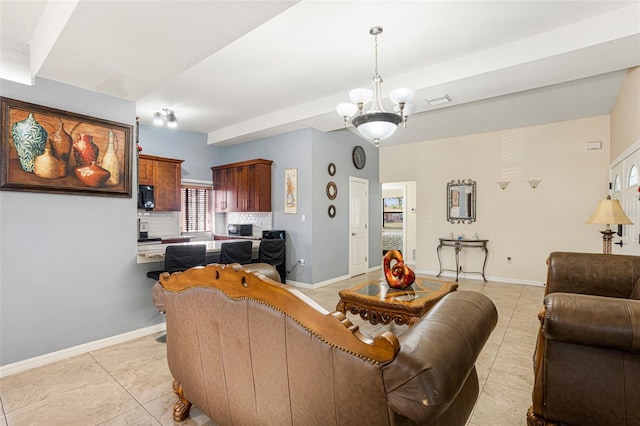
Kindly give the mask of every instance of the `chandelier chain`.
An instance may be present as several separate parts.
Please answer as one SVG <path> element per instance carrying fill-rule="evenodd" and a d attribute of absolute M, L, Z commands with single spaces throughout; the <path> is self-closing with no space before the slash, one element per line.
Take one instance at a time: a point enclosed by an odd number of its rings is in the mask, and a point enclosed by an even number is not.
<path fill-rule="evenodd" d="M 375 76 L 378 76 L 378 35 L 376 34 L 374 35 L 375 55 Z"/>

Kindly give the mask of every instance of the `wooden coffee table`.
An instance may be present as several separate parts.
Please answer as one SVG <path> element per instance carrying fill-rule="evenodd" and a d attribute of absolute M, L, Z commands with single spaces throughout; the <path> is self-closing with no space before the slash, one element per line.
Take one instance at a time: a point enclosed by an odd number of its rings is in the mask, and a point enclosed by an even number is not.
<path fill-rule="evenodd" d="M 442 280 L 417 278 L 411 286 L 403 290 L 397 290 L 389 287 L 385 280 L 373 280 L 339 292 L 340 300 L 335 309 L 345 314 L 349 312 L 354 315 L 359 315 L 362 319 L 367 320 L 374 325 L 379 323 L 386 324 L 393 322 L 397 325 L 412 325 L 416 322 L 443 297 L 447 294 L 454 291 L 458 288 L 458 284 Z"/>

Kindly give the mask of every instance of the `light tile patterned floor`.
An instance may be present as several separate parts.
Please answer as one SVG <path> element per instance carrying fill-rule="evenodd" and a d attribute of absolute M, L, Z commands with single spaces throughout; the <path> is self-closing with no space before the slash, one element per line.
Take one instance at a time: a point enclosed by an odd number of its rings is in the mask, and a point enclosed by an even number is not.
<path fill-rule="evenodd" d="M 141 426 L 174 425 L 172 418 L 172 407 L 176 399 L 171 388 L 171 376 L 166 363 L 165 345 L 155 342 L 154 336 L 148 336 L 2 379 L 0 383 L 0 400 L 2 411 L 0 426 L 53 425 L 76 425 Z M 533 383 L 532 358 L 538 326 L 537 314 L 542 305 L 544 287 L 539 287 L 460 279 L 459 290 L 479 291 L 492 299 L 498 309 L 499 317 L 497 326 L 479 357 L 477 367 L 481 392 L 475 408 L 468 422 L 468 426 L 511 426 L 526 425 L 526 411 L 531 401 L 531 391 Z M 380 277 L 382 272 L 378 271 L 313 290 L 302 291 L 328 310 L 334 310 L 339 298 L 338 291 L 368 279 Z M 389 326 L 373 326 L 354 317 L 349 318 L 365 332 L 376 335 L 384 327 L 400 334 L 407 327 Z M 189 426 L 215 424 L 196 408 L 192 408 L 191 415 L 182 425 Z"/>

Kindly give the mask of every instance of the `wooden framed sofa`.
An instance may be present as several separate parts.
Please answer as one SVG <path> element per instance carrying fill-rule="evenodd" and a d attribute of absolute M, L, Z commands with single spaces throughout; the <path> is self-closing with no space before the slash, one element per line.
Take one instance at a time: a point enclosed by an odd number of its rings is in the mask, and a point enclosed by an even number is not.
<path fill-rule="evenodd" d="M 417 323 L 399 336 L 386 331 L 374 337 L 366 336 L 340 312 L 328 312 L 293 287 L 284 285 L 259 273 L 246 271 L 239 264 L 223 265 L 212 264 L 161 277 L 153 288 L 154 298 L 166 313 L 168 365 L 174 378 L 173 388 L 179 398 L 174 407 L 174 419 L 179 422 L 187 418 L 192 403 L 218 424 L 337 425 L 357 424 L 378 425 L 465 425 L 477 399 L 479 386 L 475 368 L 476 359 L 497 321 L 497 312 L 491 300 L 479 293 L 460 291 L 449 294 Z"/>
<path fill-rule="evenodd" d="M 531 405 L 527 414 L 528 426 L 582 425 L 605 426 L 640 426 L 640 299 L 640 256 L 583 253 L 552 252 L 547 260 L 548 268 L 545 300 L 539 316 L 541 325 L 534 357 L 534 386 Z"/>

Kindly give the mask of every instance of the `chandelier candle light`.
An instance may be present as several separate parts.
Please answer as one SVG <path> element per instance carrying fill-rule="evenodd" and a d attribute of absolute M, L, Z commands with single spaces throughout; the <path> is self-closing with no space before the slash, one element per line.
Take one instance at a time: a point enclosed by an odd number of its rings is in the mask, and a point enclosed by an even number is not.
<path fill-rule="evenodd" d="M 352 103 L 342 103 L 336 106 L 337 113 L 342 116 L 347 128 L 350 118 L 352 124 L 357 128 L 361 135 L 370 140 L 377 147 L 380 141 L 389 137 L 394 133 L 399 123 L 406 127 L 406 121 L 413 111 L 413 104 L 414 90 L 407 88 L 399 88 L 390 92 L 390 98 L 396 106 L 393 113 L 385 111 L 382 106 L 381 97 L 381 87 L 382 79 L 378 72 L 378 47 L 377 36 L 382 33 L 383 28 L 379 26 L 370 28 L 369 33 L 375 37 L 375 74 L 372 79 L 373 91 L 365 88 L 352 89 L 349 93 Z M 363 112 L 364 105 L 372 101 L 370 108 L 367 112 Z"/>

